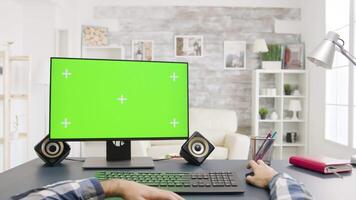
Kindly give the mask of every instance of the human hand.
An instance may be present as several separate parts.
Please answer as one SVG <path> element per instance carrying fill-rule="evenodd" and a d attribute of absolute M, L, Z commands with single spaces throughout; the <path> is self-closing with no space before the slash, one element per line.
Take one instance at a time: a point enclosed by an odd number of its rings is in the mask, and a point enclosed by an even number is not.
<path fill-rule="evenodd" d="M 145 185 L 130 181 L 115 179 L 111 179 L 113 180 L 109 180 L 101 182 L 101 184 L 104 190 L 105 196 L 106 197 L 121 197 L 126 200 L 184 200 L 183 198 L 176 194 L 170 191 L 167 191 L 152 187 L 147 186 Z"/>
<path fill-rule="evenodd" d="M 253 160 L 251 160 L 246 168 L 251 169 L 254 174 L 253 176 L 250 175 L 246 177 L 246 181 L 251 184 L 261 188 L 266 188 L 272 179 L 277 173 L 275 170 L 266 164 L 261 160 L 259 160 L 256 162 Z"/>

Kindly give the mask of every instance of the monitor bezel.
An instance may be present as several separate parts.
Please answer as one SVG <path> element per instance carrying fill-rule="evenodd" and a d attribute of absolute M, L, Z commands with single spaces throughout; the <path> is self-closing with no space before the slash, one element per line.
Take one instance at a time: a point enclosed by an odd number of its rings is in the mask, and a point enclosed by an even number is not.
<path fill-rule="evenodd" d="M 49 97 L 48 95 L 49 101 L 49 124 L 48 128 L 49 140 L 62 141 L 112 141 L 133 140 L 185 140 L 189 138 L 189 64 L 188 62 L 168 61 L 150 61 L 136 60 L 114 59 L 110 59 L 90 58 L 86 58 L 64 57 L 50 57 L 50 69 L 49 90 Z M 130 138 L 52 138 L 51 135 L 51 90 L 52 90 L 51 86 L 52 78 L 52 60 L 55 59 L 64 59 L 85 60 L 99 60 L 118 61 L 139 62 L 146 62 L 167 63 L 175 63 L 186 64 L 187 80 L 187 131 L 187 135 L 184 137 L 151 137 L 153 138 L 146 137 L 138 138 L 140 137 Z"/>

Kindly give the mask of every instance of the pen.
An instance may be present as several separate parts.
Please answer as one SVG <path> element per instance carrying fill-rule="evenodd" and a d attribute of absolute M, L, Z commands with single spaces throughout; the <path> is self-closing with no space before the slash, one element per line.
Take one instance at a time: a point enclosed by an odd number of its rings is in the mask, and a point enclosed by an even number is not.
<path fill-rule="evenodd" d="M 338 173 L 334 171 L 335 172 L 331 172 L 340 178 L 343 179 L 343 176 L 342 176 Z"/>
<path fill-rule="evenodd" d="M 264 155 L 266 151 L 266 147 L 267 149 L 270 147 L 267 147 L 271 145 L 269 145 L 271 137 L 272 130 L 267 136 L 263 143 L 260 147 L 257 153 L 256 152 L 255 161 L 256 161 L 263 158 Z M 275 135 L 276 131 L 275 132 L 273 135 Z"/>
<path fill-rule="evenodd" d="M 262 144 L 259 148 L 256 154 L 255 155 L 255 159 L 253 160 L 257 161 L 259 159 L 259 155 L 261 150 L 265 144 L 268 140 L 268 139 L 271 135 L 271 131 L 272 132 L 271 130 L 267 135 L 265 140 L 264 140 Z"/>
<path fill-rule="evenodd" d="M 271 147 L 274 142 L 274 138 L 277 133 L 277 132 L 276 130 L 273 134 L 272 138 L 266 138 L 266 140 L 268 140 L 263 149 L 262 153 L 258 155 L 258 159 L 256 160 L 260 159 L 264 159 L 263 158 L 268 151 Z"/>
<path fill-rule="evenodd" d="M 334 170 L 336 170 L 337 169 L 331 166 L 330 166 L 326 168 L 332 172 L 330 173 L 332 173 L 338 177 L 342 179 L 343 179 L 343 176 L 342 176 Z"/>
<path fill-rule="evenodd" d="M 274 139 L 276 134 L 277 134 L 277 131 L 275 131 L 272 136 L 272 139 Z"/>

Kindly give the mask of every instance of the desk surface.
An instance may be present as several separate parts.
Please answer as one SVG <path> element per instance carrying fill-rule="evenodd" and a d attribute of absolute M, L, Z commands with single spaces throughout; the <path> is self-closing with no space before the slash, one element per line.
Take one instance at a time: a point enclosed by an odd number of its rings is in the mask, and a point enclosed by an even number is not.
<path fill-rule="evenodd" d="M 66 160 L 61 164 L 55 167 L 49 167 L 43 166 L 43 161 L 36 159 L 0 174 L 0 199 L 8 199 L 13 195 L 34 188 L 53 183 L 58 181 L 70 179 L 81 179 L 94 176 L 95 170 L 82 170 L 82 162 L 78 162 Z M 285 172 L 303 182 L 316 199 L 346 199 L 355 199 L 356 192 L 355 190 L 356 176 L 355 167 L 352 173 L 344 175 L 343 179 L 339 178 L 334 175 L 324 175 L 298 168 L 289 165 L 287 161 L 273 161 L 272 166 L 278 171 Z M 174 160 L 176 161 L 155 161 L 155 170 L 166 171 L 172 170 L 179 171 L 205 171 L 224 170 L 237 171 L 242 179 L 244 179 L 244 175 L 249 171 L 245 169 L 247 161 L 237 160 L 207 160 L 202 166 L 198 167 L 186 164 L 186 162 Z M 269 199 L 269 195 L 267 191 L 263 189 L 259 189 L 249 185 L 244 185 L 246 193 L 234 195 L 197 195 L 183 196 L 187 199 Z"/>

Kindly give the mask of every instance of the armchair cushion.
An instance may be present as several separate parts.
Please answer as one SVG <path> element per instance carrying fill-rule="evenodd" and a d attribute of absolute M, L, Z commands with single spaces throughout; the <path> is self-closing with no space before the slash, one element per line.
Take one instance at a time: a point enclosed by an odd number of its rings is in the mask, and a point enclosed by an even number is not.
<path fill-rule="evenodd" d="M 194 131 L 190 131 L 190 135 L 194 133 L 196 131 L 200 132 L 203 136 L 207 138 L 214 146 L 223 146 L 224 144 L 225 137 L 226 133 L 226 131 L 222 130 L 214 129 L 216 130 L 202 129 L 195 129 Z M 152 146 L 163 145 L 181 145 L 186 141 L 184 140 L 155 140 L 151 141 L 151 143 Z"/>
<path fill-rule="evenodd" d="M 134 157 L 140 157 L 144 156 L 144 157 L 148 156 L 147 149 L 151 148 L 151 142 L 149 141 L 131 141 L 131 155 Z"/>
<path fill-rule="evenodd" d="M 209 140 L 214 146 L 224 146 L 225 136 L 228 132 L 227 132 L 223 130 L 213 129 L 197 129 L 196 131 L 200 132 L 203 136 Z"/>
<path fill-rule="evenodd" d="M 225 142 L 224 146 L 229 149 L 229 153 L 228 158 L 229 160 L 236 159 L 248 159 L 249 150 L 250 144 L 250 140 L 248 136 L 242 134 L 234 133 L 230 133 L 225 135 Z"/>
<path fill-rule="evenodd" d="M 191 108 L 189 111 L 189 116 L 190 132 L 197 130 L 220 130 L 228 132 L 236 132 L 238 127 L 238 121 L 236 112 L 232 110 L 213 109 L 201 108 Z"/>
<path fill-rule="evenodd" d="M 229 149 L 225 147 L 219 146 L 215 146 L 215 148 L 213 152 L 211 153 L 207 159 L 213 159 L 222 160 L 226 160 L 228 159 L 228 155 Z"/>

